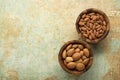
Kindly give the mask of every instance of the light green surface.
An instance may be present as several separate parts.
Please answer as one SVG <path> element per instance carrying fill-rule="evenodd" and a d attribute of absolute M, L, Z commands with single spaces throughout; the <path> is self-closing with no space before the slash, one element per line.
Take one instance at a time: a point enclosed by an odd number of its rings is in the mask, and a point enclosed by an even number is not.
<path fill-rule="evenodd" d="M 120 80 L 120 62 L 119 64 L 120 58 L 120 22 L 119 24 L 120 18 L 120 0 L 0 0 L 0 80 Z M 86 9 L 91 7 L 99 9 L 105 12 L 108 16 L 110 20 L 111 25 L 111 29 L 109 34 L 107 38 L 96 46 L 93 46 L 94 50 L 94 61 L 93 65 L 89 71 L 82 75 L 78 77 L 71 75 L 70 75 L 64 71 L 63 71 L 58 62 L 58 54 L 61 47 L 64 43 L 65 42 L 72 40 L 78 40 L 78 35 L 75 27 L 75 23 L 76 19 L 80 12 Z"/>

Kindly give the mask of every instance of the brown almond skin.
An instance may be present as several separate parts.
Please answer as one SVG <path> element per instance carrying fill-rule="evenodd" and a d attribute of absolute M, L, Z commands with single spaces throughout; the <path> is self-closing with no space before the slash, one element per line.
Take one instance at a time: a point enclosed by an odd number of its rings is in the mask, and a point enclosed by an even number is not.
<path fill-rule="evenodd" d="M 103 31 L 102 28 L 99 32 L 100 33 L 104 32 Z"/>
<path fill-rule="evenodd" d="M 67 54 L 69 57 L 72 56 L 75 51 L 74 48 L 72 48 L 68 50 L 67 53 Z"/>
<path fill-rule="evenodd" d="M 96 34 L 96 30 L 93 31 L 94 35 Z"/>
<path fill-rule="evenodd" d="M 106 26 L 102 26 L 102 30 L 105 31 L 106 30 Z"/>
<path fill-rule="evenodd" d="M 96 29 L 100 28 L 100 25 L 98 25 L 97 24 Z"/>
<path fill-rule="evenodd" d="M 66 57 L 65 61 L 68 62 L 72 62 L 73 60 L 73 58 L 71 57 Z"/>
<path fill-rule="evenodd" d="M 70 69 L 74 69 L 76 67 L 76 63 L 74 62 L 70 62 L 67 64 L 67 68 Z"/>
<path fill-rule="evenodd" d="M 81 49 L 77 48 L 75 50 L 76 54 L 78 52 L 80 52 L 80 50 Z"/>
<path fill-rule="evenodd" d="M 97 16 L 93 16 L 92 19 L 95 20 L 97 19 Z"/>
<path fill-rule="evenodd" d="M 83 20 L 86 16 L 86 14 L 85 14 L 82 16 Z"/>
<path fill-rule="evenodd" d="M 83 56 L 83 51 L 80 51 L 80 55 Z"/>
<path fill-rule="evenodd" d="M 92 30 L 93 26 L 93 25 L 94 24 L 90 23 L 90 27 Z"/>
<path fill-rule="evenodd" d="M 64 50 L 62 55 L 63 59 L 65 59 L 67 55 L 66 50 Z"/>
<path fill-rule="evenodd" d="M 78 46 L 80 49 L 81 50 L 84 48 L 83 45 L 79 44 L 81 45 L 78 45 Z"/>
<path fill-rule="evenodd" d="M 74 45 L 71 47 L 76 48 L 79 46 L 77 44 L 72 44 Z"/>
<path fill-rule="evenodd" d="M 82 55 L 79 53 L 74 53 L 72 56 L 72 57 L 74 61 L 79 60 Z"/>
<path fill-rule="evenodd" d="M 72 44 L 71 44 L 67 46 L 66 50 L 70 50 L 68 49 L 72 48 Z"/>
<path fill-rule="evenodd" d="M 89 39 L 92 40 L 92 36 L 90 35 L 89 34 Z"/>
<path fill-rule="evenodd" d="M 92 16 L 93 15 L 96 13 L 89 13 L 88 15 Z"/>
<path fill-rule="evenodd" d="M 100 32 L 96 32 L 95 36 L 98 37 L 99 33 Z"/>
<path fill-rule="evenodd" d="M 101 20 L 104 20 L 103 16 L 101 15 L 99 16 Z"/>
<path fill-rule="evenodd" d="M 100 27 L 96 29 L 98 30 L 97 31 L 101 30 L 103 28 Z"/>
<path fill-rule="evenodd" d="M 77 63 L 76 68 L 78 71 L 81 71 L 85 69 L 85 65 L 82 63 Z"/>
<path fill-rule="evenodd" d="M 87 57 L 83 55 L 82 58 L 82 60 L 85 60 Z"/>
<path fill-rule="evenodd" d="M 84 21 L 88 21 L 90 19 L 86 17 L 84 20 Z"/>
<path fill-rule="evenodd" d="M 89 60 L 89 58 L 87 58 L 83 60 L 83 64 L 86 65 L 88 64 Z"/>
<path fill-rule="evenodd" d="M 86 48 L 84 48 L 83 51 L 85 56 L 88 57 L 90 56 L 89 50 Z"/>
<path fill-rule="evenodd" d="M 98 36 L 98 38 L 102 36 L 104 34 L 98 34 L 97 38 Z"/>
<path fill-rule="evenodd" d="M 84 31 L 88 30 L 84 27 L 79 28 L 83 31 Z"/>
<path fill-rule="evenodd" d="M 106 26 L 106 22 L 104 21 L 103 20 L 103 25 Z"/>
<path fill-rule="evenodd" d="M 89 35 L 84 33 L 83 36 L 87 38 L 88 36 Z"/>
<path fill-rule="evenodd" d="M 83 61 L 84 60 L 80 59 L 74 62 L 78 63 L 82 63 Z"/>
<path fill-rule="evenodd" d="M 80 21 L 79 24 L 79 25 L 83 26 L 84 24 L 85 23 Z"/>
<path fill-rule="evenodd" d="M 95 34 L 93 33 L 91 33 L 92 39 L 95 39 Z"/>

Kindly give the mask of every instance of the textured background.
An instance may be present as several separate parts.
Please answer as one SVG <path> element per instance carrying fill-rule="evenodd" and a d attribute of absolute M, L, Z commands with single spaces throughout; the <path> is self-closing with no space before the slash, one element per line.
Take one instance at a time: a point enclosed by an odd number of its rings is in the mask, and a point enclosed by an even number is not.
<path fill-rule="evenodd" d="M 120 18 L 120 0 L 0 0 L 0 80 L 120 80 L 120 51 L 119 53 L 120 47 L 120 22 L 119 24 Z M 89 71 L 82 75 L 78 77 L 69 74 L 63 71 L 58 62 L 58 58 L 57 58 L 59 50 L 64 43 L 70 40 L 77 40 L 78 36 L 77 32 L 75 28 L 75 23 L 76 19 L 80 12 L 87 8 L 91 8 L 91 7 L 99 9 L 105 12 L 108 16 L 110 20 L 111 25 L 111 29 L 109 34 L 106 39 L 101 42 L 95 46 L 93 46 L 94 50 L 94 61 L 93 65 Z"/>

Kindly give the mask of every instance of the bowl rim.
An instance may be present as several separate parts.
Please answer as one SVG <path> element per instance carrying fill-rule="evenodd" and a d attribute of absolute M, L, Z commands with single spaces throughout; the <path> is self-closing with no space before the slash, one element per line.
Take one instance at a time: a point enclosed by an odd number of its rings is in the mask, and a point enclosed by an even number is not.
<path fill-rule="evenodd" d="M 108 34 L 110 30 L 110 22 L 108 16 L 102 11 L 98 9 L 93 8 L 89 8 L 84 10 L 78 15 L 78 16 L 76 20 L 76 24 L 75 22 L 77 32 L 78 32 L 79 37 L 82 37 L 83 40 L 89 43 L 91 43 L 95 44 L 99 42 L 105 38 L 106 38 L 106 37 Z M 101 14 L 104 18 L 107 24 L 107 27 L 105 32 L 102 37 L 99 38 L 94 40 L 90 40 L 86 38 L 82 35 L 80 30 L 79 29 L 80 25 L 79 27 L 79 21 L 81 18 L 83 14 L 88 13 L 92 13 L 90 12 L 95 12 Z"/>
<path fill-rule="evenodd" d="M 84 41 L 76 40 L 73 40 L 66 42 L 61 48 L 58 55 L 58 59 L 59 63 L 63 70 L 71 74 L 76 75 L 80 75 L 89 70 L 89 69 L 92 65 L 87 68 L 87 69 L 80 72 L 79 71 L 75 71 L 68 69 L 65 65 L 63 61 L 62 54 L 65 48 L 70 44 L 82 44 L 90 50 L 90 56 L 93 57 L 93 51 L 90 45 Z M 93 65 L 93 60 L 92 63 Z"/>

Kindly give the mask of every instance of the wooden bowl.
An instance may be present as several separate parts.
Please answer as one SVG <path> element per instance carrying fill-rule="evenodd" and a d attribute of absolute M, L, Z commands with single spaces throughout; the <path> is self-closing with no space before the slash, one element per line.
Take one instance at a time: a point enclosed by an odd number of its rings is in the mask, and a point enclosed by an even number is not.
<path fill-rule="evenodd" d="M 91 66 L 93 62 L 93 58 L 91 61 L 91 65 L 90 63 L 89 66 L 87 66 L 85 70 L 80 72 L 81 71 L 72 70 L 68 69 L 66 65 L 64 63 L 64 59 L 62 58 L 62 54 L 63 52 L 69 44 L 81 44 L 87 48 L 89 49 L 90 53 L 90 57 L 93 57 L 93 52 L 91 47 L 90 46 L 90 45 L 83 41 L 75 40 L 71 40 L 73 41 L 69 41 L 64 44 L 60 50 L 58 56 L 59 63 L 64 71 L 68 72 L 68 73 L 76 75 L 80 75 L 87 71 Z"/>
<path fill-rule="evenodd" d="M 87 9 L 81 12 L 78 17 L 76 21 L 76 29 L 80 37 L 82 37 L 83 40 L 89 43 L 97 43 L 104 39 L 108 34 L 110 29 L 110 23 L 108 18 L 106 14 L 103 12 L 97 9 L 92 8 L 88 8 L 90 9 Z M 92 13 L 90 12 L 101 14 L 105 20 L 107 25 L 107 28 L 105 32 L 102 36 L 103 37 L 98 38 L 94 40 L 90 40 L 86 38 L 82 35 L 80 30 L 79 27 L 80 27 L 79 22 L 83 14 Z"/>

